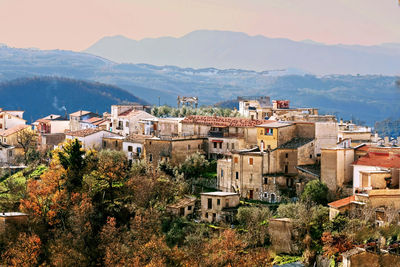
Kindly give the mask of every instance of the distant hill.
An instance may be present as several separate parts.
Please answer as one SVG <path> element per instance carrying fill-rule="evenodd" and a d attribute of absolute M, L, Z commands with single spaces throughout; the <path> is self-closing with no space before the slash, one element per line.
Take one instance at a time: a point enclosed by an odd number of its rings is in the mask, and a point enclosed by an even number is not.
<path fill-rule="evenodd" d="M 280 38 L 269 38 L 261 35 L 253 36 L 238 32 L 202 30 L 198 30 L 179 38 L 166 37 L 156 38 L 149 38 L 137 41 L 121 36 L 104 37 L 84 51 L 120 63 L 144 63 L 156 65 L 173 65 L 185 68 L 207 68 L 211 67 L 223 69 L 230 68 L 254 70 L 258 71 L 293 68 L 302 70 L 306 72 L 320 75 L 333 74 L 372 74 L 397 75 L 400 68 L 400 44 L 385 44 L 374 46 L 348 45 L 327 45 L 308 40 L 299 42 Z"/>
<path fill-rule="evenodd" d="M 50 114 L 57 114 L 64 115 L 66 112 L 71 113 L 81 109 L 102 113 L 106 111 L 110 112 L 110 105 L 120 103 L 124 101 L 131 102 L 145 103 L 144 101 L 129 93 L 115 86 L 104 84 L 64 78 L 50 77 L 35 77 L 31 78 L 22 78 L 6 82 L 0 83 L 0 107 L 13 110 L 16 109 L 25 110 L 24 118 L 30 122 Z"/>
<path fill-rule="evenodd" d="M 158 66 L 146 64 L 118 64 L 100 57 L 84 53 L 55 50 L 50 51 L 4 47 L 0 47 L 0 83 L 23 77 L 46 76 L 56 76 L 79 80 L 84 80 L 114 85 L 152 104 L 168 104 L 176 107 L 177 96 L 199 96 L 200 105 L 212 105 L 218 102 L 235 99 L 239 96 L 256 95 L 267 95 L 274 99 L 287 99 L 291 101 L 291 106 L 301 107 L 303 106 L 319 108 L 321 113 L 327 113 L 334 114 L 345 119 L 355 118 L 373 126 L 376 121 L 381 121 L 389 117 L 400 118 L 400 87 L 396 87 L 397 76 L 369 75 L 328 75 L 318 76 L 305 73 L 295 69 L 284 69 L 265 71 L 255 71 L 239 69 L 193 68 L 181 68 L 174 66 Z M 13 104 L 18 105 L 21 100 L 16 100 Z"/>

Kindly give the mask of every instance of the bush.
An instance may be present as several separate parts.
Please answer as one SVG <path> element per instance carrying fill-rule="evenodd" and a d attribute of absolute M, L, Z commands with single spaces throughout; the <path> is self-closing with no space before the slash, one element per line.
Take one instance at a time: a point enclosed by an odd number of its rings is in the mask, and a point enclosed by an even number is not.
<path fill-rule="evenodd" d="M 317 204 L 324 205 L 328 204 L 328 188 L 325 184 L 318 180 L 312 180 L 306 184 L 304 191 L 301 196 L 302 201 L 311 201 Z"/>

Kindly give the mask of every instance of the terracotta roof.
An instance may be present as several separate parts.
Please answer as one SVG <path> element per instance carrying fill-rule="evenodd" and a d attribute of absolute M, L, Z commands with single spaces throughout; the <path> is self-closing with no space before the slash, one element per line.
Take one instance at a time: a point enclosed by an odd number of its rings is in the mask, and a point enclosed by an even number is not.
<path fill-rule="evenodd" d="M 110 120 L 102 119 L 101 120 L 94 122 L 91 124 L 98 126 Z"/>
<path fill-rule="evenodd" d="M 206 116 L 195 115 L 191 115 L 186 117 L 180 122 L 188 124 L 197 124 L 210 126 L 217 127 L 254 127 L 261 124 L 271 123 L 274 121 L 262 120 L 254 120 L 245 118 L 229 117 Z"/>
<path fill-rule="evenodd" d="M 383 167 L 390 168 L 400 168 L 400 154 L 387 153 L 369 152 L 368 153 L 368 154 L 362 157 L 361 157 L 353 163 L 354 165 L 373 166 Z"/>
<path fill-rule="evenodd" d="M 328 206 L 335 208 L 340 208 L 348 205 L 352 202 L 355 201 L 355 195 L 352 195 L 352 196 L 345 198 L 332 202 L 328 203 Z"/>
<path fill-rule="evenodd" d="M 90 118 L 86 120 L 82 121 L 84 122 L 93 124 L 99 121 L 103 120 L 103 118 L 97 117 L 94 117 Z"/>
<path fill-rule="evenodd" d="M 85 137 L 91 135 L 100 131 L 104 131 L 104 130 L 96 128 L 88 128 L 90 129 L 86 129 L 75 131 L 66 132 L 65 134 L 69 136 L 80 137 Z"/>
<path fill-rule="evenodd" d="M 32 127 L 28 125 L 18 125 L 16 126 L 15 126 L 9 129 L 0 131 L 0 136 L 8 136 L 18 132 L 27 128 L 28 128 Z"/>
<path fill-rule="evenodd" d="M 370 146 L 365 144 L 362 144 L 354 149 L 358 150 L 356 151 L 364 151 L 368 152 L 370 148 Z"/>

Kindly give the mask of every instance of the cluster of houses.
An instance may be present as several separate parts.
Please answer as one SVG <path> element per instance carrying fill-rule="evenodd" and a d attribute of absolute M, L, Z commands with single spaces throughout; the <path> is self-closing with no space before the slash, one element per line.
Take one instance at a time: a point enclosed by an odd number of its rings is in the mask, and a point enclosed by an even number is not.
<path fill-rule="evenodd" d="M 137 104 L 113 105 L 110 113 L 98 114 L 88 111 L 80 110 L 65 116 L 52 114 L 36 121 L 30 127 L 23 118 L 23 111 L 8 111 L 0 109 L 0 164 L 11 164 L 18 153 L 22 153 L 16 137 L 23 131 L 34 131 L 37 135 L 37 147 L 43 149 L 51 149 L 68 139 L 78 139 L 85 148 L 123 150 L 131 163 L 138 160 L 144 160 L 156 167 L 162 159 L 176 165 L 185 160 L 188 155 L 195 153 L 203 154 L 208 158 L 217 160 L 217 192 L 205 193 L 201 194 L 201 218 L 207 221 L 231 220 L 230 210 L 238 206 L 240 198 L 258 200 L 277 204 L 284 199 L 299 196 L 308 180 L 318 179 L 327 184 L 332 198 L 344 198 L 329 204 L 332 218 L 338 213 L 362 206 L 369 201 L 380 213 L 389 205 L 400 206 L 400 156 L 399 139 L 380 138 L 371 132 L 371 128 L 356 125 L 350 122 L 337 121 L 334 115 L 319 115 L 316 108 L 291 108 L 288 100 L 272 100 L 268 97 L 240 97 L 239 102 L 239 112 L 242 117 L 227 117 L 191 115 L 183 118 L 159 118 L 150 114 L 150 107 Z M 168 207 L 175 214 L 186 216 L 192 213 L 195 207 L 193 198 L 188 197 Z M 379 213 L 380 219 L 385 216 Z"/>

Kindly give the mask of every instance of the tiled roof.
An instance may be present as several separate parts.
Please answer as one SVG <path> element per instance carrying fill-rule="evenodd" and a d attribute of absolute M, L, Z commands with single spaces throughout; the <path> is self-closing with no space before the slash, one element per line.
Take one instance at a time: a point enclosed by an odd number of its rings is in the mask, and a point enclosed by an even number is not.
<path fill-rule="evenodd" d="M 289 141 L 277 147 L 277 149 L 296 149 L 306 144 L 307 144 L 314 140 L 311 138 L 305 138 L 295 137 Z"/>
<path fill-rule="evenodd" d="M 352 196 L 345 198 L 329 203 L 328 202 L 328 206 L 335 208 L 340 208 L 348 205 L 352 202 L 355 201 L 355 195 L 352 195 Z"/>
<path fill-rule="evenodd" d="M 373 166 L 383 167 L 390 168 L 400 168 L 400 154 L 382 153 L 373 152 L 369 152 L 368 154 L 362 157 L 361 157 L 353 163 L 354 165 Z"/>
<path fill-rule="evenodd" d="M 126 142 L 139 143 L 144 143 L 145 139 L 151 138 L 153 136 L 143 135 L 132 134 L 128 136 L 127 136 L 124 141 Z"/>
<path fill-rule="evenodd" d="M 192 116 L 188 116 L 180 122 L 190 124 L 197 124 L 210 126 L 217 127 L 254 127 L 258 125 L 267 123 L 271 123 L 274 121 L 262 120 L 255 120 L 243 118 L 231 117 L 204 116 L 196 115 L 190 115 Z"/>
<path fill-rule="evenodd" d="M 100 131 L 104 131 L 102 129 L 94 128 L 88 128 L 90 129 L 86 129 L 75 131 L 66 132 L 65 134 L 69 136 L 80 137 L 85 137 L 91 135 Z"/>
<path fill-rule="evenodd" d="M 16 126 L 15 126 L 9 129 L 0 131 L 0 136 L 8 136 L 18 132 L 27 128 L 28 128 L 32 127 L 28 125 L 18 125 Z"/>
<path fill-rule="evenodd" d="M 103 120 L 103 118 L 97 117 L 93 117 L 91 118 L 90 118 L 86 120 L 82 121 L 84 122 L 93 124 Z"/>

